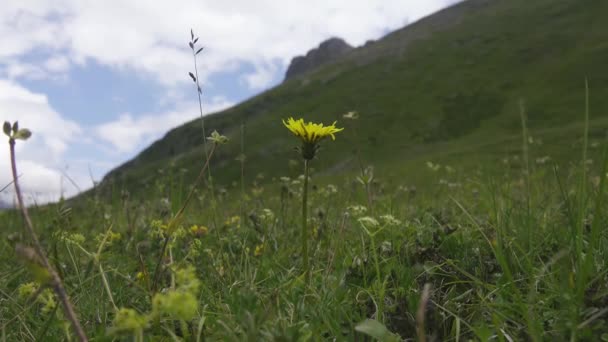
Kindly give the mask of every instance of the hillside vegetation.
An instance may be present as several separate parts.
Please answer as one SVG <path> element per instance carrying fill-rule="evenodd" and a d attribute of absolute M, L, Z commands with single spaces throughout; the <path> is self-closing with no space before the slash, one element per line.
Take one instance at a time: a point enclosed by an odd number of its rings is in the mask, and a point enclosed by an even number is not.
<path fill-rule="evenodd" d="M 232 108 L 205 118 L 206 132 L 216 130 L 232 138 L 232 143 L 219 151 L 212 169 L 218 182 L 227 186 L 240 177 L 240 163 L 234 160 L 244 150 L 249 181 L 260 172 L 270 177 L 289 174 L 288 159 L 294 159 L 292 138 L 282 125 L 281 119 L 292 116 L 318 121 L 348 125 L 341 117 L 345 112 L 356 111 L 360 114 L 356 138 L 352 133 L 337 140 L 316 164 L 318 169 L 330 175 L 358 169 L 352 146 L 359 146 L 364 160 L 391 173 L 398 169 L 401 178 L 416 177 L 409 173 L 425 166 L 420 160 L 455 157 L 456 162 L 468 162 L 459 155 L 463 150 L 470 156 L 477 153 L 502 159 L 505 153 L 519 146 L 521 132 L 520 101 L 524 102 L 532 135 L 542 135 L 555 153 L 569 155 L 572 138 L 579 137 L 584 105 L 584 82 L 587 77 L 591 88 L 592 128 L 606 128 L 604 109 L 608 103 L 608 74 L 604 57 L 608 54 L 608 25 L 602 15 L 608 11 L 608 3 L 600 0 L 539 0 L 534 2 L 518 0 L 469 0 L 449 8 L 393 33 L 376 42 L 354 50 L 340 61 L 298 78 L 284 83 Z M 151 186 L 159 176 L 158 171 L 169 165 L 188 170 L 187 176 L 194 177 L 203 160 L 201 120 L 195 120 L 172 130 L 131 161 L 117 168 L 105 177 L 104 184 L 113 182 L 136 192 Z"/>

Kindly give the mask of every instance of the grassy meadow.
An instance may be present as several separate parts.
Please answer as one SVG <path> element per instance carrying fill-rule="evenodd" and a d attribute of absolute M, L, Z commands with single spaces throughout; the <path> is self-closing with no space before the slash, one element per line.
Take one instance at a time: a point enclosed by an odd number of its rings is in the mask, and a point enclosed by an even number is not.
<path fill-rule="evenodd" d="M 20 210 L 0 211 L 0 341 L 79 341 L 56 288 L 58 278 L 65 289 L 83 332 L 92 341 L 608 341 L 608 205 L 606 197 L 608 75 L 605 68 L 607 2 L 568 0 L 467 0 L 356 50 L 342 60 L 283 83 L 232 108 L 175 127 L 132 160 L 114 169 L 88 191 L 57 203 L 30 206 L 29 216 L 40 243 L 36 243 Z M 289 132 L 280 120 L 292 116 L 345 129 L 310 146 Z M 46 271 L 33 248 L 42 247 L 58 277 Z M 302 149 L 315 147 L 307 178 Z M 16 144 L 28 144 L 9 126 L 8 133 Z"/>
<path fill-rule="evenodd" d="M 469 158 L 469 165 L 449 164 L 435 160 L 420 160 L 412 179 L 424 177 L 426 181 L 414 184 L 409 177 L 389 179 L 362 160 L 363 170 L 338 177 L 323 176 L 312 159 L 308 201 L 308 218 L 311 271 L 309 279 L 304 275 L 300 250 L 303 176 L 297 172 L 303 163 L 286 160 L 295 173 L 271 179 L 245 172 L 228 190 L 207 181 L 194 190 L 191 202 L 183 206 L 192 181 L 168 165 L 151 198 L 133 198 L 124 190 L 110 201 L 92 194 L 78 203 L 62 202 L 35 208 L 31 214 L 51 261 L 62 278 L 88 337 L 97 341 L 128 340 L 188 341 L 243 340 L 256 341 L 365 340 L 373 337 L 383 341 L 416 340 L 466 341 L 571 340 L 588 341 L 606 339 L 606 263 L 605 142 L 586 139 L 584 123 L 579 138 L 571 141 L 572 148 L 579 151 L 572 160 L 549 156 L 543 141 L 522 129 L 518 152 L 498 156 L 493 160 Z M 3 232 L 0 272 L 0 341 L 69 340 L 72 333 L 55 296 L 48 288 L 37 293 L 36 273 L 14 254 L 15 244 L 28 242 L 20 214 L 15 211 L 0 212 Z M 343 140 L 356 129 L 357 120 L 343 121 L 352 127 L 335 135 Z M 172 220 L 182 207 L 185 215 L 174 225 Z M 321 142 L 326 150 L 334 147 L 329 139 Z M 315 158 L 324 159 L 322 150 Z"/>

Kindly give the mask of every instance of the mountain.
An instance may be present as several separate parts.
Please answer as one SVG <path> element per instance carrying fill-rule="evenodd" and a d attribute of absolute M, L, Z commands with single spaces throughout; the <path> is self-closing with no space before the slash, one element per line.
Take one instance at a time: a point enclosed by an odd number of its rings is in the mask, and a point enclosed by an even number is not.
<path fill-rule="evenodd" d="M 333 37 L 323 42 L 318 46 L 320 47 L 311 50 L 304 56 L 298 56 L 292 59 L 292 60 L 286 71 L 285 79 L 288 80 L 316 69 L 321 66 L 335 61 L 354 48 L 341 39 Z"/>
<path fill-rule="evenodd" d="M 600 139 L 608 126 L 608 119 L 603 111 L 608 105 L 608 23 L 603 16 L 608 10 L 608 0 L 468 0 L 450 7 L 358 48 L 350 49 L 334 60 L 297 73 L 297 77 L 289 77 L 281 84 L 232 108 L 205 117 L 206 135 L 215 129 L 231 138 L 231 143 L 218 149 L 211 164 L 216 183 L 226 187 L 241 178 L 240 163 L 234 159 L 244 152 L 246 179 L 250 182 L 262 172 L 267 178 L 298 174 L 299 168 L 290 168 L 289 159 L 298 160 L 292 148 L 299 144 L 283 126 L 281 119 L 292 116 L 328 123 L 338 120 L 338 126 L 346 126 L 334 142 L 326 141 L 314 165 L 320 176 L 331 178 L 359 169 L 354 152 L 358 148 L 364 162 L 375 165 L 384 177 L 404 179 L 411 183 L 423 181 L 427 175 L 425 164 L 427 160 L 448 163 L 456 167 L 478 165 L 482 160 L 496 166 L 502 157 L 518 153 L 521 145 L 521 108 L 525 109 L 528 126 L 532 135 L 545 144 L 531 152 L 569 159 L 579 157 L 585 102 L 585 78 L 590 84 L 591 139 Z M 135 158 L 111 171 L 102 181 L 102 189 L 125 188 L 136 193 L 151 192 L 158 177 L 175 177 L 181 169 L 184 179 L 194 179 L 203 161 L 201 121 L 197 119 L 175 128 L 143 151 Z M 354 110 L 360 113 L 358 121 L 342 120 L 342 114 Z"/>

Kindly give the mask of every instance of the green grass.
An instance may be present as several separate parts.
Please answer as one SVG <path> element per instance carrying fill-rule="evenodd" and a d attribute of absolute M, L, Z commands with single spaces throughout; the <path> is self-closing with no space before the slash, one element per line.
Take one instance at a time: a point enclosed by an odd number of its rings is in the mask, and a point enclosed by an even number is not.
<path fill-rule="evenodd" d="M 193 341 L 198 333 L 206 340 L 258 340 L 355 339 L 357 324 L 368 318 L 380 320 L 391 332 L 405 338 L 416 338 L 416 315 L 423 285 L 432 284 L 425 322 L 427 334 L 441 340 L 494 339 L 503 340 L 599 340 L 606 337 L 605 305 L 608 293 L 606 278 L 607 247 L 605 188 L 597 183 L 604 164 L 599 151 L 604 145 L 588 151 L 593 160 L 584 175 L 578 159 L 569 164 L 530 160 L 530 172 L 526 174 L 520 153 L 509 154 L 499 166 L 479 159 L 477 167 L 448 169 L 444 163 L 436 172 L 424 165 L 427 185 L 411 191 L 408 180 L 390 180 L 377 170 L 371 189 L 373 196 L 372 209 L 368 206 L 364 187 L 352 177 L 343 178 L 330 185 L 313 174 L 310 207 L 312 278 L 307 286 L 301 271 L 300 243 L 301 184 L 293 179 L 272 181 L 246 189 L 246 221 L 241 223 L 238 190 L 216 196 L 220 223 L 214 227 L 208 190 L 200 189 L 199 196 L 188 209 L 181 227 L 171 236 L 167 261 L 172 266 L 161 273 L 161 288 L 175 287 L 171 269 L 192 265 L 201 284 L 195 317 L 181 323 L 168 313 L 145 329 L 146 338 L 154 339 L 184 336 Z M 111 334 L 115 312 L 104 287 L 100 270 L 86 253 L 95 253 L 108 227 L 119 233 L 105 246 L 99 259 L 117 307 L 131 308 L 143 314 L 151 311 L 150 280 L 166 233 L 158 224 L 167 223 L 169 211 L 181 204 L 162 201 L 161 193 L 144 202 L 126 196 L 113 202 L 100 202 L 90 197 L 80 210 L 68 210 L 64 202 L 39 208 L 33 217 L 51 258 L 63 276 L 87 333 L 99 341 L 131 334 Z M 65 339 L 65 326 L 58 311 L 43 311 L 43 303 L 29 303 L 18 295 L 19 286 L 32 280 L 19 261 L 10 255 L 14 241 L 28 241 L 20 234 L 21 219 L 16 212 L 3 212 L 1 218 L 11 240 L 3 239 L 3 261 L 0 267 L 1 330 L 4 340 L 33 340 L 39 335 L 50 341 Z M 543 155 L 545 146 L 528 145 L 530 155 Z M 204 225 L 210 229 L 198 235 L 189 232 L 192 225 Z M 369 215 L 381 223 L 377 228 L 361 218 Z M 366 213 L 358 213 L 352 206 L 368 207 Z M 137 278 L 138 271 L 151 275 Z M 175 182 L 168 190 L 179 189 Z M 82 234 L 84 241 L 73 234 Z"/>

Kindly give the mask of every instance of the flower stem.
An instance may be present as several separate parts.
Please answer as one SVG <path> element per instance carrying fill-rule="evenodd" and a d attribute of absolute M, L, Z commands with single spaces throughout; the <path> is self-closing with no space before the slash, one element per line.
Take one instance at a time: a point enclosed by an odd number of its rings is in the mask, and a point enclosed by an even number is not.
<path fill-rule="evenodd" d="M 22 212 L 26 225 L 26 229 L 33 242 L 35 250 L 41 261 L 43 266 L 49 273 L 51 277 L 50 284 L 62 304 L 65 316 L 71 323 L 72 327 L 80 342 L 86 342 L 88 339 L 80 323 L 61 279 L 50 263 L 36 234 L 26 206 L 23 200 L 18 180 L 15 153 L 15 140 L 11 137 L 9 141 L 10 149 L 11 169 L 13 178 L 13 182 L 19 206 Z"/>
<path fill-rule="evenodd" d="M 308 241 L 307 218 L 307 207 L 308 183 L 309 171 L 308 160 L 304 158 L 304 181 L 303 185 L 302 210 L 302 249 L 303 263 L 303 267 L 305 271 L 306 280 L 308 281 L 310 274 L 310 269 L 308 257 Z"/>

